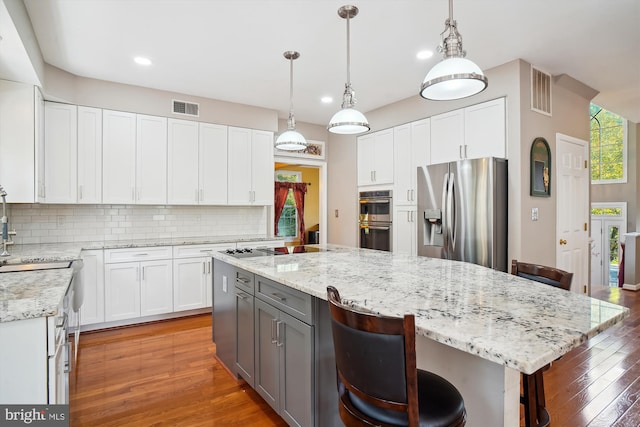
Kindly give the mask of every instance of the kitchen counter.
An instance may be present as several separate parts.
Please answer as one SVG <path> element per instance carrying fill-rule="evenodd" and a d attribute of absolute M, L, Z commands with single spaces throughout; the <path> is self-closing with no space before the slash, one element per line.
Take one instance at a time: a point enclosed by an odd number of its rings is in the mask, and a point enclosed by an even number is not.
<path fill-rule="evenodd" d="M 531 374 L 595 335 L 619 322 L 629 314 L 629 310 L 623 307 L 469 263 L 422 257 L 414 257 L 386 252 L 326 245 L 327 252 L 246 258 L 238 259 L 222 253 L 213 253 L 214 258 L 319 298 L 326 301 L 326 287 L 333 284 L 347 304 L 358 309 L 390 316 L 414 314 L 417 334 L 416 347 L 419 368 L 430 370 L 448 379 L 460 390 L 465 400 L 469 416 L 469 426 L 517 426 L 519 419 L 520 372 Z"/>
<path fill-rule="evenodd" d="M 72 269 L 63 269 L 4 273 L 0 273 L 0 323 L 5 322 L 44 316 L 55 315 L 59 304 L 68 286 L 72 273 Z M 0 265 L 11 264 L 23 264 L 62 261 L 72 261 L 80 259 L 82 250 L 184 245 L 197 244 L 210 244 L 236 242 L 240 243 L 273 240 L 273 238 L 245 236 L 223 236 L 219 237 L 207 237 L 135 240 L 42 244 L 13 245 L 9 247 L 10 257 L 0 257 Z"/>
<path fill-rule="evenodd" d="M 53 316 L 57 314 L 58 306 L 65 294 L 73 274 L 73 268 L 5 273 L 0 274 L 0 323 L 46 316 Z"/>

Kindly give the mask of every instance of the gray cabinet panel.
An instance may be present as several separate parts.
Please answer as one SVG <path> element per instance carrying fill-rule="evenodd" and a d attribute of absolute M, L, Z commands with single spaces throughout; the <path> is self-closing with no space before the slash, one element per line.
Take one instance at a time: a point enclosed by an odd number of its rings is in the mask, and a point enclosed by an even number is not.
<path fill-rule="evenodd" d="M 213 303 L 213 340 L 216 345 L 216 356 L 230 369 L 234 369 L 236 356 L 236 308 L 235 285 L 236 269 L 232 266 L 218 260 L 214 260 Z"/>
<path fill-rule="evenodd" d="M 255 387 L 254 374 L 254 297 L 236 288 L 237 335 L 236 364 L 237 374 L 241 376 L 251 387 Z"/>
<path fill-rule="evenodd" d="M 280 414 L 289 425 L 309 426 L 313 425 L 313 406 L 314 374 L 313 327 L 306 324 L 285 313 L 280 312 L 280 326 L 281 336 L 279 340 L 282 345 L 280 349 Z"/>
<path fill-rule="evenodd" d="M 279 310 L 268 304 L 256 298 L 255 301 L 255 389 L 276 412 L 279 412 L 280 399 L 279 392 L 279 350 L 277 338 L 277 331 L 279 314 Z"/>

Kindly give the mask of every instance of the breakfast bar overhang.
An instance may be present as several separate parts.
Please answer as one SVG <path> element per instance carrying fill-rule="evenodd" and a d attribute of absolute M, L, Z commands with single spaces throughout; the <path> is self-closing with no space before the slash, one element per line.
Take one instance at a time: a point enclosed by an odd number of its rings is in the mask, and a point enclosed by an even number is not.
<path fill-rule="evenodd" d="M 437 373 L 453 383 L 463 395 L 468 415 L 467 426 L 517 426 L 519 422 L 520 373 L 531 374 L 587 340 L 624 319 L 629 313 L 627 308 L 468 263 L 323 244 L 321 252 L 249 258 L 236 258 L 223 253 L 213 253 L 216 259 L 326 301 L 326 289 L 329 284 L 338 289 L 345 303 L 357 309 L 390 316 L 414 314 L 416 326 L 418 367 Z"/>

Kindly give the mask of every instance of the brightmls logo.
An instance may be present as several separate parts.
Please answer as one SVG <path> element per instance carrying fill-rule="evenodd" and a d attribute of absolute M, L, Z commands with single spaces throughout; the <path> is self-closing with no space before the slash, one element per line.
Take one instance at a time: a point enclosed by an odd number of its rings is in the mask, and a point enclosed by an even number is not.
<path fill-rule="evenodd" d="M 5 426 L 17 426 L 34 425 L 40 427 L 69 427 L 69 405 L 0 405 L 0 425 Z"/>

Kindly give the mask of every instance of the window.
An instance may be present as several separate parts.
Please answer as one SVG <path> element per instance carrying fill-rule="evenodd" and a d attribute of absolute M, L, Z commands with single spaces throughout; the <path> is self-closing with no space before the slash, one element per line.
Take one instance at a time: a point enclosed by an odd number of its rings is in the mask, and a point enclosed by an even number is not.
<path fill-rule="evenodd" d="M 590 133 L 591 145 L 591 180 L 593 184 L 616 183 L 627 183 L 626 163 L 627 143 L 627 121 L 623 118 L 594 104 L 590 104 L 590 118 L 591 129 Z"/>
<path fill-rule="evenodd" d="M 289 191 L 282 214 L 278 222 L 278 237 L 283 237 L 292 240 L 298 237 L 298 227 L 297 210 L 292 190 Z M 278 170 L 275 173 L 275 180 L 282 182 L 301 182 L 301 172 Z"/>

